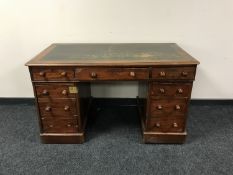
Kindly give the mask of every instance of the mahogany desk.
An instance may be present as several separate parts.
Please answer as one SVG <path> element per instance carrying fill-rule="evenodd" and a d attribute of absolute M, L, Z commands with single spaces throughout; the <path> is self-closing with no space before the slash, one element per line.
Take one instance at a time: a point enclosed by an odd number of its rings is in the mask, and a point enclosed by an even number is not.
<path fill-rule="evenodd" d="M 43 143 L 83 143 L 85 139 L 85 127 L 91 103 L 91 98 L 90 83 L 102 81 L 138 81 L 139 86 L 138 97 L 139 111 L 141 119 L 143 139 L 144 143 L 183 143 L 187 134 L 186 131 L 186 123 L 188 106 L 191 94 L 192 84 L 195 77 L 196 67 L 199 62 L 192 57 L 183 50 L 175 43 L 150 43 L 144 44 L 53 44 L 43 51 L 33 59 L 26 64 L 29 68 L 35 96 L 39 119 L 40 131 L 40 136 Z"/>

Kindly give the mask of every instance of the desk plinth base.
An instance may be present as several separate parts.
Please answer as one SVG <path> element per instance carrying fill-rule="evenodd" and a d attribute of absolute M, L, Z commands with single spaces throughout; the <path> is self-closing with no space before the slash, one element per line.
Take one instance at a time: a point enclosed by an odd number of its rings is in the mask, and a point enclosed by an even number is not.
<path fill-rule="evenodd" d="M 47 144 L 79 144 L 84 143 L 84 133 L 65 134 L 67 133 L 63 134 L 40 134 L 41 142 Z"/>
<path fill-rule="evenodd" d="M 143 132 L 143 142 L 146 143 L 169 143 L 180 144 L 184 143 L 184 142 L 186 138 L 187 132 L 179 133 L 168 133 L 152 132 Z"/>

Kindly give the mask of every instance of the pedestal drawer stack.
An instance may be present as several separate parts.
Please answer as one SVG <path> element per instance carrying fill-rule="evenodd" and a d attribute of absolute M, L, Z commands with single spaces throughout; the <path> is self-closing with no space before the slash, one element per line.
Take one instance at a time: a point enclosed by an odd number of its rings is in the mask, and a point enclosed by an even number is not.
<path fill-rule="evenodd" d="M 148 133 L 148 137 L 146 137 L 147 142 L 152 142 L 163 143 L 174 142 L 174 138 L 176 141 L 176 143 L 183 142 L 186 135 L 185 127 L 186 123 L 188 105 L 190 98 L 192 87 L 192 82 L 195 76 L 195 67 L 190 67 L 160 67 L 152 69 L 152 80 L 149 84 L 148 115 L 146 122 L 146 130 Z M 149 134 L 158 135 L 151 140 L 150 141 Z"/>
<path fill-rule="evenodd" d="M 65 81 L 72 81 L 74 78 L 74 72 L 73 68 L 48 67 L 43 69 L 37 68 L 32 68 L 31 73 L 34 87 L 34 91 L 37 103 L 40 125 L 40 135 L 43 142 L 47 144 L 47 139 L 49 143 L 81 143 L 84 141 L 83 136 L 83 128 L 85 124 L 83 120 L 85 119 L 81 110 L 83 110 L 86 108 L 80 109 L 80 105 L 81 99 L 79 95 L 78 83 Z"/>

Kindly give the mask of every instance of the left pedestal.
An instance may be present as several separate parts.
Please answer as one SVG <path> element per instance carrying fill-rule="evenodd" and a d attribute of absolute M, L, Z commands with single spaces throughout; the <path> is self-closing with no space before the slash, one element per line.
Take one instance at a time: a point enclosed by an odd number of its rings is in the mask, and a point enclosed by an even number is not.
<path fill-rule="evenodd" d="M 72 74 L 70 70 L 64 70 L 60 68 L 53 68 L 42 70 L 37 68 L 31 70 L 32 79 L 38 114 L 38 119 L 40 127 L 40 137 L 42 143 L 68 144 L 77 143 L 83 143 L 84 141 L 86 121 L 87 119 L 88 109 L 90 105 L 90 83 L 80 83 L 70 81 L 72 78 Z"/>

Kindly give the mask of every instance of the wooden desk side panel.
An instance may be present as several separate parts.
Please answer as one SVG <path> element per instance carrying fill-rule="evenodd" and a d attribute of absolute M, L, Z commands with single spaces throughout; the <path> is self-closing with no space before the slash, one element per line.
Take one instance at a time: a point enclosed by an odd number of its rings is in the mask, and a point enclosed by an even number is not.
<path fill-rule="evenodd" d="M 81 132 L 85 133 L 86 122 L 87 124 L 87 119 L 91 105 L 91 87 L 89 82 L 78 82 L 77 84 L 76 82 L 77 89 L 78 87 L 78 92 L 79 96 L 77 100 L 79 101 L 77 108 L 80 110 L 80 116 Z"/>

